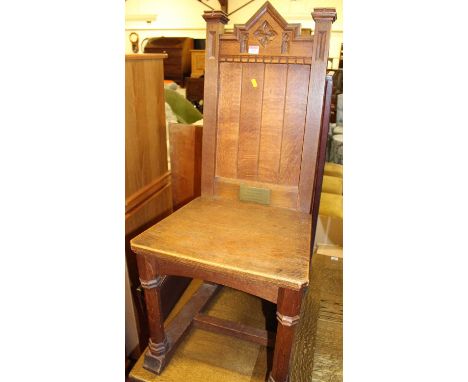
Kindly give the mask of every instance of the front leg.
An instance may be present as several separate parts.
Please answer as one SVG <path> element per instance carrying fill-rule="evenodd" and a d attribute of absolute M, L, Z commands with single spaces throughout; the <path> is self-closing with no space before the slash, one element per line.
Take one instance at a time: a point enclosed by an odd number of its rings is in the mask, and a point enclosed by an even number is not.
<path fill-rule="evenodd" d="M 278 293 L 277 310 L 277 318 L 278 322 L 274 353 L 272 370 L 269 377 L 269 382 L 288 382 L 290 360 L 296 325 L 299 321 L 301 304 L 303 293 L 302 289 L 301 291 L 280 288 Z"/>
<path fill-rule="evenodd" d="M 147 311 L 147 315 L 150 335 L 148 349 L 145 354 L 143 367 L 155 373 L 160 374 L 166 364 L 166 354 L 169 349 L 169 345 L 164 328 L 164 321 L 162 311 L 160 290 L 161 292 L 161 286 L 166 276 L 157 274 L 155 263 L 151 257 L 137 254 L 137 260 L 140 280 L 142 288 L 144 288 L 144 293 Z"/>

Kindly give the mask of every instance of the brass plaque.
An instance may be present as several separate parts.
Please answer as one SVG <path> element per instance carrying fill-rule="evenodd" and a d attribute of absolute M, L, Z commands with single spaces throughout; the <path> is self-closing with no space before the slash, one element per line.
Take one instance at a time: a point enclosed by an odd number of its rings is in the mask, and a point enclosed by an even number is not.
<path fill-rule="evenodd" d="M 266 188 L 251 187 L 245 184 L 240 184 L 239 199 L 242 201 L 252 202 L 266 205 L 270 205 L 271 194 L 271 190 Z"/>

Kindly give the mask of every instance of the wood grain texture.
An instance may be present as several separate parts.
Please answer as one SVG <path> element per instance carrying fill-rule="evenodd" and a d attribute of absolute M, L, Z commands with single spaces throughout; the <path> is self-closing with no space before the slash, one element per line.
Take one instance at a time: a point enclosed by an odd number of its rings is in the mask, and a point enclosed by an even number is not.
<path fill-rule="evenodd" d="M 266 330 L 252 327 L 239 323 L 222 319 L 204 314 L 199 314 L 194 317 L 194 327 L 214 332 L 231 336 L 256 343 L 263 346 L 273 347 L 274 345 L 275 333 L 270 333 Z"/>
<path fill-rule="evenodd" d="M 125 67 L 126 81 L 126 109 L 125 114 L 126 138 L 125 147 L 126 189 L 125 193 L 127 198 L 167 172 L 167 152 L 165 126 L 165 114 L 163 86 L 163 60 L 157 54 L 157 58 L 144 60 L 133 56 L 126 57 Z"/>
<path fill-rule="evenodd" d="M 170 180 L 170 175 L 168 171 L 166 137 L 165 106 L 163 87 L 163 61 L 167 54 L 140 54 L 125 56 L 126 86 L 125 102 L 126 106 L 125 166 L 126 188 L 125 213 L 125 251 L 129 274 L 131 292 L 136 313 L 140 350 L 144 349 L 148 342 L 148 321 L 146 317 L 146 307 L 139 288 L 140 284 L 135 254 L 131 252 L 129 242 L 133 237 L 172 212 L 172 196 Z M 164 317 L 171 308 L 190 280 L 178 278 L 168 278 L 161 288 L 161 294 L 164 298 L 162 302 L 162 313 Z"/>
<path fill-rule="evenodd" d="M 217 177 L 215 179 L 215 191 L 217 198 L 230 200 L 234 201 L 239 200 L 239 189 L 241 183 L 247 184 L 252 187 L 266 188 L 271 190 L 271 196 L 270 205 L 274 207 L 292 209 L 296 209 L 297 205 L 298 191 L 297 187 L 278 185 L 268 183 L 251 181 L 247 181 L 240 179 L 232 179 Z"/>
<path fill-rule="evenodd" d="M 256 295 L 267 295 L 270 299 L 276 293 L 278 325 L 270 382 L 284 382 L 288 381 L 290 356 L 303 290 L 308 284 L 311 237 L 311 207 L 315 190 L 319 147 L 319 135 L 323 109 L 324 79 L 331 25 L 337 13 L 329 9 L 316 9 L 313 15 L 316 25 L 312 48 L 306 52 L 306 57 L 290 57 L 293 42 L 304 48 L 300 41 L 311 41 L 298 37 L 301 27 L 286 22 L 267 1 L 247 23 L 230 35 L 222 35 L 227 18 L 221 11 L 205 12 L 204 17 L 207 22 L 206 57 L 205 118 L 202 157 L 202 197 L 194 200 L 131 241 L 132 249 L 141 256 L 151 257 L 158 270 L 170 274 L 198 277 L 232 286 Z M 288 85 L 289 66 L 293 63 L 303 65 L 309 72 L 307 89 L 303 88 L 302 97 L 308 99 L 304 130 L 299 124 L 297 135 L 304 131 L 301 159 L 294 167 L 300 169 L 298 184 L 278 185 L 282 161 L 295 160 L 282 152 L 284 118 Z M 225 200 L 223 196 L 230 195 L 240 181 L 246 181 L 248 186 L 260 179 L 266 184 L 272 185 L 284 199 L 286 189 L 295 194 L 295 210 Z M 221 127 L 229 126 L 230 130 L 219 130 L 219 121 L 226 115 L 219 109 L 219 101 L 226 106 L 225 93 L 232 98 L 237 92 L 230 93 L 225 86 L 233 80 L 221 70 L 229 65 L 241 68 L 234 74 L 234 81 L 241 77 L 239 122 L 236 160 L 231 160 L 236 140 L 235 121 L 237 110 Z M 220 67 L 220 52 L 225 42 L 231 45 L 236 39 L 243 54 L 230 61 L 226 55 Z M 244 59 L 246 38 L 256 37 L 261 46 L 261 59 L 257 62 L 257 55 Z M 264 112 L 278 111 L 277 117 L 272 117 Z M 223 171 L 226 176 L 219 176 L 218 167 Z M 232 170 L 237 159 L 237 172 Z M 288 106 L 293 111 L 296 104 Z M 244 285 L 239 285 L 239 280 L 244 280 Z M 275 55 L 281 58 L 273 61 Z"/>
<path fill-rule="evenodd" d="M 158 192 L 170 185 L 171 181 L 171 174 L 169 171 L 157 178 L 144 187 L 134 193 L 130 197 L 126 198 L 125 205 L 125 211 L 127 215 L 134 209 Z"/>
<path fill-rule="evenodd" d="M 311 220 L 310 215 L 294 211 L 244 203 L 198 198 L 177 211 L 167 218 L 135 238 L 131 242 L 132 250 L 138 253 L 147 254 L 196 267 L 207 267 L 222 274 L 237 274 L 249 279 L 258 281 L 260 288 L 262 282 L 293 289 L 300 289 L 308 283 L 308 273 Z"/>
<path fill-rule="evenodd" d="M 223 33 L 226 16 L 222 11 L 206 12 L 204 17 L 207 22 L 206 74 L 212 82 L 209 90 L 205 89 L 205 102 L 208 95 L 210 108 L 205 109 L 205 123 L 208 118 L 208 125 L 204 132 L 202 183 L 202 195 L 209 196 L 216 195 L 215 177 L 220 177 L 294 186 L 298 185 L 297 209 L 311 214 L 319 140 L 320 125 L 322 118 L 324 87 L 331 24 L 336 17 L 336 11 L 326 8 L 315 9 L 313 15 L 316 25 L 314 37 L 300 35 L 300 25 L 287 23 L 267 1 L 246 24 L 235 26 L 233 33 Z M 236 137 L 236 130 L 238 90 L 233 92 L 223 84 L 229 82 L 237 90 L 239 66 L 241 71 L 240 107 L 238 132 Z M 246 45 L 261 45 L 258 56 L 246 53 Z M 227 115 L 227 97 L 234 99 L 231 111 L 235 116 Z M 236 67 L 234 78 L 229 78 L 223 70 Z M 220 121 L 225 115 L 228 122 Z M 237 159 L 237 172 L 233 166 Z M 236 139 L 238 149 L 235 155 Z"/>
<path fill-rule="evenodd" d="M 273 360 L 273 365 L 269 381 L 278 382 L 288 382 L 289 368 L 291 357 L 295 331 L 297 326 L 297 323 L 290 325 L 285 325 L 279 322 L 277 330 Z M 282 288 L 279 290 L 277 312 L 288 317 L 295 317 L 299 316 L 303 294 L 304 290 L 294 291 Z"/>
<path fill-rule="evenodd" d="M 239 137 L 240 103 L 241 93 L 241 88 L 242 68 L 240 64 L 224 63 L 220 63 L 220 69 L 219 88 L 218 115 L 217 148 L 216 155 L 216 172 L 219 176 L 232 177 L 237 177 L 237 168 Z"/>
<path fill-rule="evenodd" d="M 141 60 L 150 60 L 161 59 L 165 59 L 169 56 L 165 53 L 148 53 L 144 54 L 126 54 L 125 59 L 126 61 Z"/>
<path fill-rule="evenodd" d="M 202 131 L 203 127 L 199 125 L 179 124 L 169 124 L 169 130 L 170 152 L 172 180 L 172 192 L 174 209 L 177 209 L 189 202 L 201 194 L 201 161 Z"/>
<path fill-rule="evenodd" d="M 307 103 L 307 97 L 303 96 L 308 93 L 308 82 L 310 74 L 310 65 L 288 65 L 288 72 L 287 85 L 284 113 L 283 131 L 281 151 L 281 160 L 279 172 L 279 183 L 287 185 L 298 185 L 302 151 Z"/>
<path fill-rule="evenodd" d="M 163 343 L 166 339 L 164 328 L 164 321 L 162 313 L 162 304 L 160 296 L 160 286 L 144 290 L 146 305 L 146 309 L 148 317 L 150 339 L 154 344 Z M 157 273 L 154 261 L 150 256 L 138 255 L 137 260 L 140 279 L 143 282 L 151 281 L 161 275 Z"/>
<path fill-rule="evenodd" d="M 258 180 L 262 182 L 278 183 L 281 149 L 284 110 L 287 73 L 288 66 L 284 64 L 272 65 L 268 63 L 265 67 L 265 82 L 263 94 L 262 117 L 260 136 L 258 171 Z"/>
<path fill-rule="evenodd" d="M 125 216 L 125 228 L 126 234 L 130 234 L 137 229 L 150 223 L 155 223 L 168 215 L 172 212 L 172 195 L 171 186 L 169 182 L 165 187 L 155 194 L 154 194 L 145 201 L 129 212 Z"/>
<path fill-rule="evenodd" d="M 288 24 L 286 21 L 269 2 L 265 2 L 263 6 L 244 24 L 236 25 L 232 34 L 224 34 L 222 37 L 221 52 L 221 56 L 229 56 L 240 53 L 241 40 L 241 36 L 248 33 L 248 45 L 259 45 L 259 55 L 281 55 L 284 57 L 309 57 L 312 45 L 312 36 L 301 36 L 300 29 L 300 24 Z M 276 32 L 266 43 L 261 43 L 262 34 L 255 34 L 259 30 L 263 30 L 262 25 L 266 21 L 270 28 Z M 286 46 L 284 46 L 284 33 L 288 36 Z"/>
<path fill-rule="evenodd" d="M 234 288 L 264 299 L 271 302 L 276 303 L 278 294 L 278 286 L 267 282 L 259 283 L 258 278 L 245 276 L 237 273 L 227 272 L 217 272 L 215 267 L 203 264 L 199 264 L 196 266 L 192 263 L 175 262 L 170 259 L 164 259 L 159 256 L 156 260 L 158 269 L 163 273 L 167 275 L 176 275 L 186 277 L 202 279 L 206 281 Z"/>
<path fill-rule="evenodd" d="M 238 155 L 237 157 L 238 165 L 237 178 L 244 179 L 257 180 L 258 176 L 258 161 L 260 137 L 260 132 L 262 117 L 262 106 L 264 80 L 265 64 L 251 64 L 243 64 L 242 75 L 242 90 L 241 105 L 239 127 L 239 134 Z M 223 150 L 222 145 L 219 149 Z"/>

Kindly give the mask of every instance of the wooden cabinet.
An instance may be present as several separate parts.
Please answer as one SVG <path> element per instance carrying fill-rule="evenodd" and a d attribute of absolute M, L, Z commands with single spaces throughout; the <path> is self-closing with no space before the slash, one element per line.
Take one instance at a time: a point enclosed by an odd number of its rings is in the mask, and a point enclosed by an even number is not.
<path fill-rule="evenodd" d="M 134 201 L 141 191 L 152 185 L 156 180 L 168 172 L 165 121 L 165 110 L 163 72 L 163 60 L 165 55 L 161 54 L 141 55 L 126 55 L 126 111 L 125 115 L 126 129 L 125 161 L 126 169 L 125 186 L 126 208 L 139 201 Z M 144 199 L 148 199 L 152 190 L 148 190 Z"/>
<path fill-rule="evenodd" d="M 126 84 L 125 82 L 126 101 L 125 120 L 126 125 L 125 144 L 125 230 L 126 256 L 130 288 L 133 300 L 125 303 L 132 304 L 136 314 L 136 318 L 140 348 L 142 351 L 147 344 L 148 332 L 147 323 L 143 297 L 139 289 L 140 284 L 135 256 L 130 250 L 129 243 L 131 239 L 151 225 L 172 213 L 172 200 L 171 177 L 168 169 L 165 112 L 163 64 L 165 54 L 138 54 L 126 56 L 125 65 Z M 166 296 L 166 301 L 162 302 L 166 316 L 190 281 L 186 279 L 167 277 L 163 286 L 163 292 Z"/>
<path fill-rule="evenodd" d="M 192 38 L 178 37 L 160 37 L 149 39 L 144 49 L 144 53 L 167 53 L 167 58 L 164 62 L 164 69 L 165 79 L 169 79 L 174 81 L 183 86 L 185 77 L 190 75 L 191 61 L 191 55 L 190 51 L 193 50 L 194 43 Z"/>
<path fill-rule="evenodd" d="M 205 68 L 205 50 L 191 50 L 191 77 L 194 78 L 198 78 L 204 74 Z"/>
<path fill-rule="evenodd" d="M 179 208 L 201 195 L 201 162 L 202 140 L 202 134 L 203 126 L 190 124 L 177 124 L 169 124 L 170 153 L 171 161 L 172 183 L 172 193 L 174 209 Z"/>

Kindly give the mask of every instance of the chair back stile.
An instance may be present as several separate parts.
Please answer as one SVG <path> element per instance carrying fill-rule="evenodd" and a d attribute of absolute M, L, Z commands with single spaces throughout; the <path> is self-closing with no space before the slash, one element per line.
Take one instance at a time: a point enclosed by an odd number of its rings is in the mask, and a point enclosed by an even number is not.
<path fill-rule="evenodd" d="M 335 10 L 325 8 L 315 9 L 312 15 L 315 22 L 314 36 L 301 36 L 300 24 L 289 24 L 267 1 L 244 25 L 235 25 L 232 33 L 224 33 L 224 25 L 229 21 L 223 11 L 207 11 L 203 16 L 207 23 L 204 111 L 204 124 L 202 158 L 202 196 L 238 200 L 241 189 L 266 191 L 269 197 L 262 201 L 272 206 L 311 213 L 314 190 L 318 161 L 320 132 L 324 102 L 325 81 L 331 25 L 337 16 Z"/>

